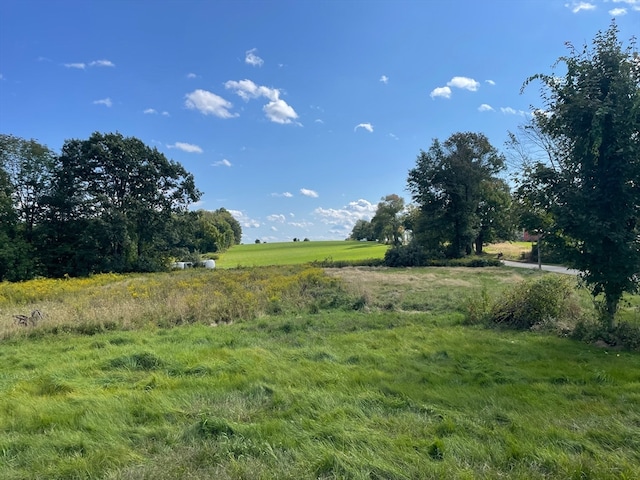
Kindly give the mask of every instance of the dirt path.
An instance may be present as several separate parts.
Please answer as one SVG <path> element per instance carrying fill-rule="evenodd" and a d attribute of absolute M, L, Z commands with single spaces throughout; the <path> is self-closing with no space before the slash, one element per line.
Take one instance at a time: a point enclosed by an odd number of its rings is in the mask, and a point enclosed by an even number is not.
<path fill-rule="evenodd" d="M 570 269 L 562 266 L 542 265 L 541 268 L 542 270 L 546 271 L 577 276 L 579 273 L 579 271 L 574 269 Z M 539 268 L 537 264 L 517 262 L 505 260 L 502 263 L 506 266 L 520 268 L 537 269 Z"/>

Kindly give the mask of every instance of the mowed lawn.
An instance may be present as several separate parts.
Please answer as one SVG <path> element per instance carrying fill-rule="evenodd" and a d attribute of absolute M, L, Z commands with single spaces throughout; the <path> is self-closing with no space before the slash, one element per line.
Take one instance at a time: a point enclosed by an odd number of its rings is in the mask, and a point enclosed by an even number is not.
<path fill-rule="evenodd" d="M 383 258 L 388 246 L 373 242 L 343 241 L 309 241 L 305 242 L 289 242 L 237 245 L 221 255 L 216 263 L 219 268 L 227 268 L 261 266 L 302 264 L 316 261 L 321 262 L 325 260 L 336 261 L 356 261 L 370 259 L 379 259 Z"/>

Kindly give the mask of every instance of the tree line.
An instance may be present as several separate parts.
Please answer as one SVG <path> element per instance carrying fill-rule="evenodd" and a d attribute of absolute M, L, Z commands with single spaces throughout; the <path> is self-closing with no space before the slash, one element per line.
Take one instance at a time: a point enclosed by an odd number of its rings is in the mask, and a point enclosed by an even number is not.
<path fill-rule="evenodd" d="M 103 272 L 157 271 L 166 268 L 171 257 L 178 258 L 204 252 L 222 251 L 240 242 L 242 233 L 240 225 L 226 209 L 189 211 L 188 207 L 201 198 L 201 192 L 196 188 L 194 178 L 180 163 L 167 159 L 165 155 L 134 137 L 125 137 L 119 133 L 96 133 L 86 140 L 66 140 L 59 155 L 34 140 L 27 140 L 7 134 L 0 134 L 0 280 L 18 281 L 40 276 L 56 277 L 85 275 Z"/>
<path fill-rule="evenodd" d="M 384 196 L 370 222 L 364 220 L 357 222 L 349 238 L 381 241 L 395 246 L 386 253 L 390 264 L 421 265 L 427 258 L 440 257 L 455 258 L 482 252 L 483 244 L 500 239 L 510 240 L 518 227 L 538 236 L 538 243 L 564 264 L 580 271 L 583 284 L 590 289 L 606 326 L 613 328 L 615 315 L 624 293 L 637 293 L 640 280 L 640 57 L 633 42 L 626 48 L 618 39 L 618 30 L 614 21 L 608 30 L 598 33 L 591 44 L 578 49 L 569 44 L 569 54 L 558 59 L 561 73 L 533 75 L 524 82 L 523 89 L 534 82 L 541 82 L 544 107 L 535 111 L 530 121 L 510 136 L 507 146 L 511 154 L 520 159 L 521 167 L 514 173 L 511 185 L 500 176 L 505 171 L 505 159 L 481 133 L 456 133 L 443 142 L 436 139 L 428 150 L 419 152 L 415 167 L 408 172 L 407 186 L 414 202 L 406 209 L 403 200 L 396 195 Z"/>

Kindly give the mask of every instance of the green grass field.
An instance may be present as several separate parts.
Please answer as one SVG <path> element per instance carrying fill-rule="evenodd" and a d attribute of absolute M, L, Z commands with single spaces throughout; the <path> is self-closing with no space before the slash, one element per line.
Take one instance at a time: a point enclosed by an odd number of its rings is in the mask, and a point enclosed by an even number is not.
<path fill-rule="evenodd" d="M 509 268 L 366 268 L 326 269 L 297 266 L 216 269 L 196 269 L 149 275 L 101 275 L 86 279 L 38 280 L 16 284 L 0 284 L 0 478 L 5 479 L 321 479 L 633 479 L 640 470 L 640 353 L 593 346 L 546 332 L 518 332 L 465 324 L 466 303 L 486 295 L 499 296 L 524 279 L 553 274 Z M 21 327 L 11 317 L 35 309 L 44 313 L 37 326 Z M 630 301 L 624 314 L 637 317 L 637 302 Z"/>
<path fill-rule="evenodd" d="M 339 241 L 311 241 L 307 242 L 269 243 L 237 245 L 222 254 L 216 263 L 219 268 L 227 268 L 275 265 L 289 265 L 315 262 L 321 262 L 325 260 L 340 261 L 354 261 L 370 259 L 379 259 L 383 258 L 388 246 L 373 242 Z"/>

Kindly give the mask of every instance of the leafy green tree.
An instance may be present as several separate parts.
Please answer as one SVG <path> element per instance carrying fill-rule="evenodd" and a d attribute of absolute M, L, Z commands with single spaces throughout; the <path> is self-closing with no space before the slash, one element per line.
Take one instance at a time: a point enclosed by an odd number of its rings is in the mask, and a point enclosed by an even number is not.
<path fill-rule="evenodd" d="M 640 57 L 631 47 L 624 48 L 617 38 L 618 28 L 613 22 L 608 30 L 597 34 L 590 49 L 586 44 L 581 52 L 570 46 L 570 54 L 558 59 L 567 69 L 562 76 L 541 74 L 530 77 L 524 85 L 539 79 L 544 85 L 543 98 L 546 110 L 537 114 L 535 119 L 540 129 L 553 140 L 556 154 L 554 175 L 545 184 L 548 194 L 553 200 L 550 210 L 557 230 L 566 238 L 571 246 L 568 259 L 570 266 L 579 269 L 585 282 L 595 297 L 603 296 L 603 319 L 609 327 L 613 327 L 617 308 L 624 292 L 637 292 L 640 267 L 640 237 L 639 227 L 640 203 Z"/>
<path fill-rule="evenodd" d="M 377 207 L 376 212 L 371 221 L 371 226 L 373 238 L 384 244 L 401 245 L 404 228 L 402 222 L 402 213 L 405 206 L 404 199 L 395 194 L 391 194 L 382 198 Z"/>
<path fill-rule="evenodd" d="M 95 132 L 88 140 L 67 140 L 63 146 L 61 155 L 57 159 L 51 194 L 48 199 L 49 214 L 46 228 L 45 243 L 49 273 L 53 275 L 82 274 L 105 270 L 122 271 L 136 270 L 143 271 L 160 268 L 169 252 L 167 233 L 174 213 L 184 212 L 189 204 L 199 199 L 201 193 L 196 189 L 193 177 L 178 163 L 168 159 L 156 149 L 149 147 L 135 137 L 124 137 L 118 133 L 103 134 Z"/>
<path fill-rule="evenodd" d="M 202 252 L 219 252 L 224 251 L 234 245 L 239 243 L 242 233 L 241 227 L 238 221 L 223 207 L 214 211 L 198 210 L 196 213 L 195 242 L 195 248 Z"/>
<path fill-rule="evenodd" d="M 421 151 L 414 169 L 409 170 L 408 187 L 414 201 L 420 209 L 420 217 L 414 229 L 414 239 L 429 252 L 446 252 L 449 257 L 457 258 L 471 253 L 474 242 L 478 237 L 481 229 L 479 209 L 485 190 L 484 183 L 492 181 L 499 172 L 504 169 L 504 157 L 494 148 L 483 134 L 467 132 L 454 134 L 443 143 L 436 139 L 428 151 Z"/>
<path fill-rule="evenodd" d="M 374 236 L 371 222 L 363 219 L 360 219 L 356 221 L 349 238 L 351 240 L 358 240 L 356 241 L 365 240 L 373 240 L 376 238 Z"/>
<path fill-rule="evenodd" d="M 26 140 L 12 135 L 0 134 L 0 167 L 4 169 L 12 188 L 11 194 L 13 207 L 17 215 L 17 219 L 23 226 L 27 242 L 31 242 L 34 226 L 44 217 L 44 211 L 42 203 L 43 197 L 49 193 L 50 189 L 55 159 L 55 155 L 51 150 L 32 139 Z"/>

